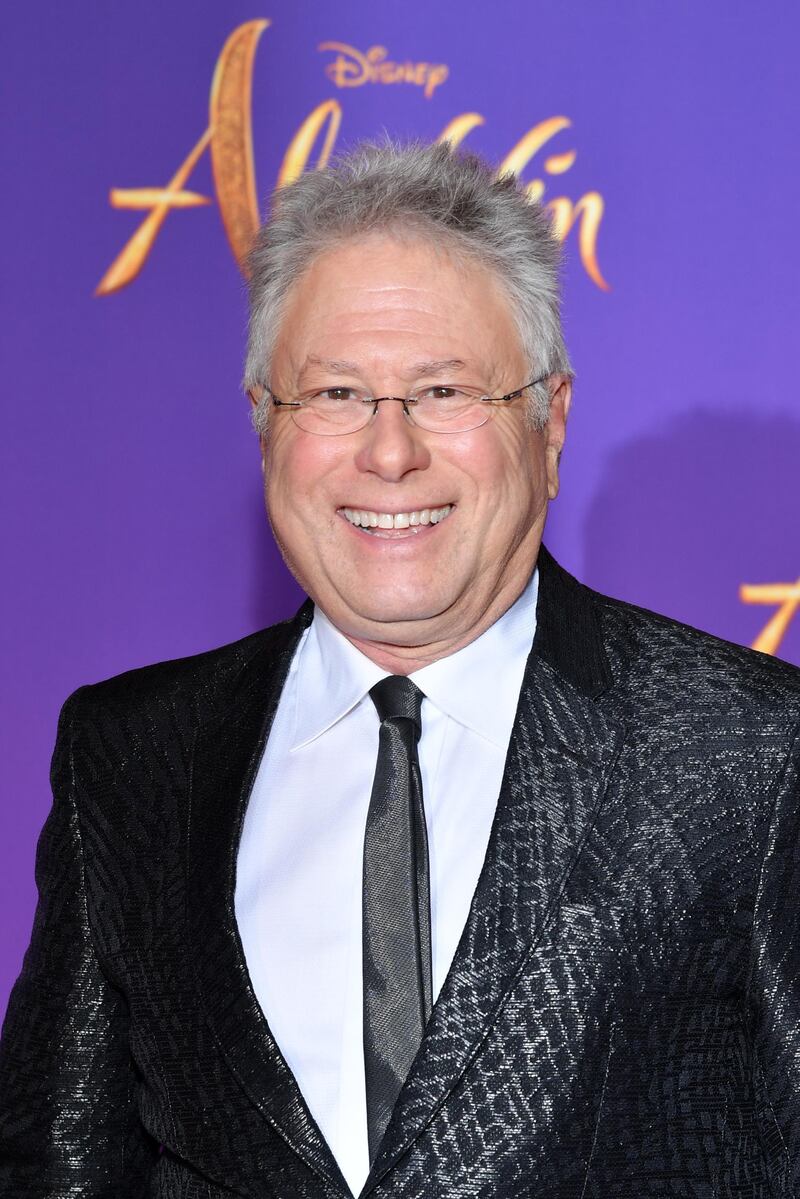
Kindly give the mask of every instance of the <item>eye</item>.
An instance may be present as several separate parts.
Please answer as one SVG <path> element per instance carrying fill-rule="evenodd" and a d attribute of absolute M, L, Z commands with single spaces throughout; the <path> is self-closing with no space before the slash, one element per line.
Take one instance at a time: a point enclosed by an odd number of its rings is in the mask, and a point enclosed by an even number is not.
<path fill-rule="evenodd" d="M 468 387 L 449 384 L 437 384 L 422 388 L 418 394 L 418 398 L 425 402 L 435 404 L 439 406 L 471 403 L 480 393 Z"/>
<path fill-rule="evenodd" d="M 351 401 L 357 397 L 356 393 L 352 388 L 346 387 L 329 387 L 318 392 L 311 398 L 315 401 L 320 402 L 344 402 Z"/>

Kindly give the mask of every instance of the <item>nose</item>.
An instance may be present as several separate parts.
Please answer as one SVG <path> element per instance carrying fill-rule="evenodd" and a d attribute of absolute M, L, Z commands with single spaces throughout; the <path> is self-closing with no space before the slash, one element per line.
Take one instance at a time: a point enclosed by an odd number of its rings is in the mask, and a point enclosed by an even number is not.
<path fill-rule="evenodd" d="M 406 416 L 402 402 L 390 399 L 377 404 L 377 411 L 361 434 L 361 441 L 356 456 L 356 464 L 359 470 L 375 474 L 389 482 L 399 482 L 409 471 L 425 469 L 429 465 L 431 455 L 426 441 L 420 430 Z"/>

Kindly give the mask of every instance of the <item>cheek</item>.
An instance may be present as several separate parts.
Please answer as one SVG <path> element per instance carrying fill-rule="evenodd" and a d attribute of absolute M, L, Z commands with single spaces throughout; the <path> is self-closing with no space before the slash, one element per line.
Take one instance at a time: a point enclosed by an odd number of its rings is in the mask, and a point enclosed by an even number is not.
<path fill-rule="evenodd" d="M 461 468 L 472 480 L 478 505 L 483 504 L 500 519 L 508 519 L 514 510 L 527 511 L 533 505 L 537 505 L 546 484 L 544 449 L 538 436 L 526 436 L 515 427 L 503 427 L 496 421 L 491 430 L 480 430 L 491 434 L 475 442 L 468 448 L 463 446 L 460 458 Z"/>
<path fill-rule="evenodd" d="M 309 504 L 320 504 L 325 483 L 336 465 L 335 447 L 329 447 L 324 440 L 298 431 L 299 436 L 294 436 L 294 429 L 275 437 L 266 455 L 266 489 L 267 499 L 271 512 L 297 512 Z"/>

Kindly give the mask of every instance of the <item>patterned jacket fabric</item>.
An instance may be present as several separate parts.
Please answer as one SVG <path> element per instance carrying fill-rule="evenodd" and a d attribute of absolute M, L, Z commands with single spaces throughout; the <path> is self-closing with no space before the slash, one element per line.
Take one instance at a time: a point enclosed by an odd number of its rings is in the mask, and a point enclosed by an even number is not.
<path fill-rule="evenodd" d="M 543 549 L 537 634 L 528 664 L 489 847 L 462 940 L 363 1193 L 405 1199 L 702 1199 L 800 1195 L 800 670 L 592 592 L 561 570 Z M 204 655 L 138 670 L 74 693 L 63 708 L 53 763 L 54 802 L 36 858 L 40 898 L 30 947 L 11 999 L 0 1052 L 0 1196 L 4 1199 L 339 1199 L 350 1194 L 260 1011 L 250 985 L 233 913 L 235 855 L 249 792 L 293 651 L 312 611 L 307 603 L 295 619 Z"/>

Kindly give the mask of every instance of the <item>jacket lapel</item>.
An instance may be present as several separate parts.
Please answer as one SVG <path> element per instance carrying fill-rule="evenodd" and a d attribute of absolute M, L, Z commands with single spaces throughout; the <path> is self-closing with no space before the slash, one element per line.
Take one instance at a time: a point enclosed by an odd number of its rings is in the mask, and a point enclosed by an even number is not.
<path fill-rule="evenodd" d="M 270 630 L 253 658 L 242 669 L 232 690 L 224 695 L 224 707 L 198 731 L 193 758 L 188 837 L 188 921 L 199 992 L 216 1039 L 239 1083 L 277 1132 L 315 1173 L 350 1194 L 333 1156 L 305 1104 L 295 1080 L 274 1039 L 253 992 L 237 928 L 234 907 L 236 857 L 247 803 L 291 660 L 301 634 L 311 619 L 312 607 L 308 602 L 293 621 Z"/>
<path fill-rule="evenodd" d="M 597 700 L 612 682 L 590 593 L 562 571 L 542 548 L 536 640 L 527 665 L 491 836 L 465 930 L 415 1061 L 362 1194 L 372 1190 L 435 1115 L 476 1054 L 512 985 L 535 951 L 599 809 L 622 739 L 622 729 L 604 714 Z M 224 706 L 198 732 L 193 759 L 188 836 L 188 921 L 199 991 L 218 1044 L 245 1092 L 280 1136 L 316 1174 L 349 1196 L 349 1190 L 271 1033 L 250 984 L 233 908 L 236 858 L 246 806 L 294 651 L 313 610 L 307 603 L 293 622 L 271 629 L 224 698 Z"/>
<path fill-rule="evenodd" d="M 539 557 L 540 585 L 536 638 L 526 669 L 489 845 L 467 923 L 450 970 L 362 1195 L 368 1194 L 435 1115 L 479 1049 L 510 988 L 535 951 L 544 930 L 557 908 L 562 890 L 596 817 L 622 740 L 622 729 L 603 714 L 596 698 L 612 684 L 590 593 L 561 570 L 543 548 Z"/>

